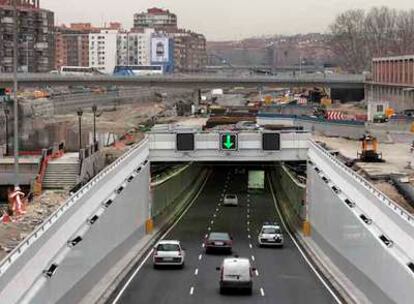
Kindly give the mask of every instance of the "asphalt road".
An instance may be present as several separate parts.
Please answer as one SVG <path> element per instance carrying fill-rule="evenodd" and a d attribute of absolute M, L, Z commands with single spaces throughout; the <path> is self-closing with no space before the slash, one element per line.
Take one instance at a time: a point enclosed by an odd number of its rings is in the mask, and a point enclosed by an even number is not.
<path fill-rule="evenodd" d="M 246 193 L 247 175 L 235 175 L 233 171 L 225 167 L 219 167 L 213 172 L 203 190 L 192 206 L 164 239 L 179 239 L 186 250 L 185 269 L 153 269 L 151 257 L 146 260 L 122 294 L 117 303 L 138 303 L 142 304 L 221 303 L 313 303 L 317 304 L 336 303 L 335 299 L 310 268 L 286 232 L 284 249 L 272 248 L 258 248 L 257 243 L 257 236 L 262 223 L 269 220 L 279 220 L 276 211 L 271 193 L 251 194 Z M 219 295 L 219 273 L 216 269 L 226 255 L 205 255 L 202 245 L 204 237 L 209 230 L 214 231 L 227 231 L 234 237 L 234 254 L 249 258 L 257 271 L 254 278 L 252 295 L 241 295 L 235 294 Z M 237 193 L 239 200 L 239 207 L 224 207 L 221 203 L 224 193 Z"/>

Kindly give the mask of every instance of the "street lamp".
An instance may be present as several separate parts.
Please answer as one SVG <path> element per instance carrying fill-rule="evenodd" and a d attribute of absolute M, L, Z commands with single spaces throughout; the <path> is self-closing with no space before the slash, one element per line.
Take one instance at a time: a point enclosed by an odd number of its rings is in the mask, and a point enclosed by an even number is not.
<path fill-rule="evenodd" d="M 97 107 L 95 103 L 92 107 L 93 117 L 93 141 L 95 147 L 96 141 L 96 117 Z"/>
<path fill-rule="evenodd" d="M 8 119 L 10 112 L 6 105 L 4 108 L 5 122 L 5 131 L 6 149 L 6 156 L 9 155 L 9 146 L 8 133 L 9 135 L 8 128 Z"/>
<path fill-rule="evenodd" d="M 82 119 L 83 111 L 80 107 L 77 111 L 78 118 L 79 122 L 79 153 L 82 148 Z"/>
<path fill-rule="evenodd" d="M 14 185 L 16 190 L 19 189 L 19 148 L 18 143 L 19 145 L 18 138 L 19 138 L 18 131 L 18 107 L 17 92 L 18 86 L 17 77 L 18 53 L 17 55 L 18 49 L 17 45 L 18 39 L 17 27 L 18 23 L 17 20 L 18 16 L 16 4 L 17 0 L 14 0 L 13 3 L 13 99 L 14 121 L 14 157 L 15 179 L 15 183 Z"/>

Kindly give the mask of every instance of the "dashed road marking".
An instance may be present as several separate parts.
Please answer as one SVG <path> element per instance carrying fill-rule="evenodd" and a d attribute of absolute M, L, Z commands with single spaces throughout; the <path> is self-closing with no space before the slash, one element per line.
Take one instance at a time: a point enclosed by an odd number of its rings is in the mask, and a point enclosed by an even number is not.
<path fill-rule="evenodd" d="M 200 260 L 202 259 L 202 255 L 201 253 L 198 257 L 199 261 Z"/>
<path fill-rule="evenodd" d="M 212 226 L 214 223 L 214 221 L 212 220 L 210 222 Z"/>
<path fill-rule="evenodd" d="M 248 226 L 247 228 L 247 232 L 250 232 L 250 228 Z"/>
<path fill-rule="evenodd" d="M 203 249 L 205 246 L 205 244 L 203 242 L 201 246 Z"/>
<path fill-rule="evenodd" d="M 208 236 L 208 234 L 205 234 L 205 238 L 209 237 Z"/>
<path fill-rule="evenodd" d="M 212 230 L 211 229 L 211 227 L 208 227 L 208 231 Z"/>
<path fill-rule="evenodd" d="M 262 288 L 260 288 L 260 292 L 262 297 L 264 297 L 265 296 L 264 289 Z"/>
<path fill-rule="evenodd" d="M 259 275 L 259 273 L 257 269 L 255 271 L 256 276 L 258 277 Z"/>
<path fill-rule="evenodd" d="M 253 247 L 251 243 L 249 243 L 249 246 L 252 250 L 252 246 Z"/>
<path fill-rule="evenodd" d="M 195 275 L 197 276 L 198 274 L 198 270 L 199 272 L 198 268 L 196 268 L 194 274 Z"/>
<path fill-rule="evenodd" d="M 214 214 L 213 213 L 213 217 L 216 217 L 218 215 Z"/>
<path fill-rule="evenodd" d="M 216 208 L 216 212 L 220 211 L 219 210 L 219 208 Z"/>
<path fill-rule="evenodd" d="M 251 237 L 249 234 L 248 236 L 249 240 Z"/>
<path fill-rule="evenodd" d="M 247 214 L 247 218 L 251 217 L 249 216 L 251 215 Z"/>
<path fill-rule="evenodd" d="M 191 287 L 190 290 L 189 294 L 192 295 L 193 295 L 194 291 L 194 287 Z"/>
<path fill-rule="evenodd" d="M 251 257 L 252 261 L 255 261 L 255 257 L 252 255 Z"/>
<path fill-rule="evenodd" d="M 247 221 L 247 225 L 250 225 L 250 221 Z"/>

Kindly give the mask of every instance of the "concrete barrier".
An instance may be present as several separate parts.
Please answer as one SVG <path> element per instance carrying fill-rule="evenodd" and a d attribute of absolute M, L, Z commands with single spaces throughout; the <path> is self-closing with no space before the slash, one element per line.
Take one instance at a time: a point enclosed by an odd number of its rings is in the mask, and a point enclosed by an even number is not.
<path fill-rule="evenodd" d="M 414 296 L 414 273 L 413 269 L 414 253 L 414 218 L 364 179 L 341 163 L 325 150 L 314 143 L 310 146 L 309 157 L 311 162 L 308 166 L 307 187 L 308 218 L 311 224 L 311 238 L 340 270 L 359 288 L 372 303 L 412 303 Z"/>

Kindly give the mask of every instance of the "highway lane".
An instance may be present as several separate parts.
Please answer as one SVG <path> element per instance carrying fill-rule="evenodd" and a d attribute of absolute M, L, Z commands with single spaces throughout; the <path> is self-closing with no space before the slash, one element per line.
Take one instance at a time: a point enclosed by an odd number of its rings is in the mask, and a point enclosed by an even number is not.
<path fill-rule="evenodd" d="M 263 303 L 336 303 L 335 299 L 318 278 L 305 261 L 289 236 L 285 232 L 285 245 L 283 249 L 271 248 L 258 248 L 256 238 L 262 223 L 269 220 L 280 220 L 277 215 L 272 196 L 270 192 L 259 194 L 246 194 L 247 175 L 236 175 L 229 168 L 219 167 L 214 171 L 202 192 L 188 211 L 164 239 L 179 239 L 186 249 L 186 263 L 184 269 L 153 269 L 151 257 L 145 261 L 140 269 L 120 297 L 118 303 Z M 202 246 L 204 236 L 210 231 L 227 231 L 234 237 L 234 254 L 250 258 L 253 265 L 257 270 L 254 279 L 253 293 L 251 296 L 234 294 L 220 295 L 218 286 L 219 272 L 215 269 L 226 255 L 206 255 Z M 238 193 L 240 207 L 222 207 L 222 200 L 225 193 Z"/>

